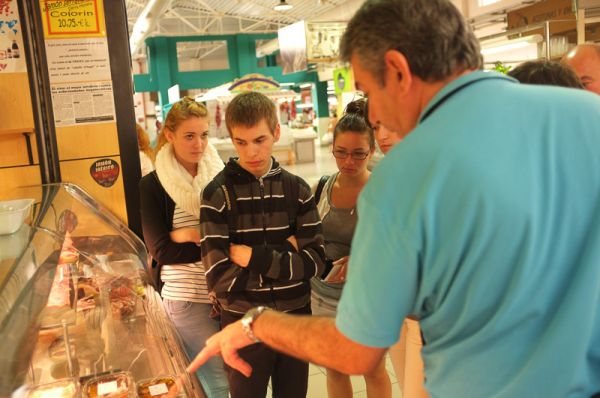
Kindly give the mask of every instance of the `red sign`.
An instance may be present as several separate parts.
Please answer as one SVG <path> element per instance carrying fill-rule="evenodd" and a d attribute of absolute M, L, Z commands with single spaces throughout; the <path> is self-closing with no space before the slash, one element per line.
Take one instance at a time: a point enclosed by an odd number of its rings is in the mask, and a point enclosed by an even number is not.
<path fill-rule="evenodd" d="M 113 186 L 118 177 L 120 170 L 119 164 L 115 160 L 104 158 L 106 159 L 100 159 L 94 162 L 90 168 L 90 173 L 93 179 L 100 185 L 107 188 Z"/>

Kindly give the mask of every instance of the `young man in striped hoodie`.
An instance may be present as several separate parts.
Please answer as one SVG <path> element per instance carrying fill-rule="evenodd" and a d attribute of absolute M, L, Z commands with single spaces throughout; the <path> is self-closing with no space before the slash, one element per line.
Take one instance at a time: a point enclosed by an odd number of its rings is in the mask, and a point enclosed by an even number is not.
<path fill-rule="evenodd" d="M 220 309 L 222 328 L 240 319 L 250 310 L 261 311 L 264 307 L 295 314 L 310 314 L 310 279 L 323 273 L 325 259 L 321 223 L 310 188 L 305 181 L 281 168 L 271 155 L 274 143 L 279 139 L 280 131 L 274 103 L 264 95 L 254 92 L 245 92 L 232 99 L 226 111 L 226 125 L 239 157 L 230 159 L 225 168 L 203 191 L 200 220 L 202 257 L 209 289 Z M 309 364 L 273 350 L 262 344 L 255 344 L 240 351 L 239 355 L 252 365 L 254 369 L 249 379 L 234 369 L 226 367 L 232 398 L 245 397 L 262 397 L 266 395 L 269 378 L 272 378 L 273 397 L 306 397 Z"/>

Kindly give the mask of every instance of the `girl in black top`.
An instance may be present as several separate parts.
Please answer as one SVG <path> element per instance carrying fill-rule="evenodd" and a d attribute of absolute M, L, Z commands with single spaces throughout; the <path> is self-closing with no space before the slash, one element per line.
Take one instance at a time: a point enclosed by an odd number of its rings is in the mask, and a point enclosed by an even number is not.
<path fill-rule="evenodd" d="M 209 121 L 206 107 L 187 97 L 173 105 L 166 117 L 162 133 L 168 142 L 159 149 L 156 158 L 156 170 L 143 178 L 140 183 L 142 222 L 144 237 L 149 251 L 159 267 L 156 283 L 161 286 L 161 293 L 165 309 L 183 340 L 188 356 L 193 358 L 204 345 L 205 340 L 219 330 L 219 323 L 209 318 L 211 308 L 201 258 L 199 224 L 201 191 L 224 166 L 215 148 L 207 142 Z M 228 387 L 221 358 L 214 358 L 198 370 L 197 374 L 209 398 L 228 396 Z"/>

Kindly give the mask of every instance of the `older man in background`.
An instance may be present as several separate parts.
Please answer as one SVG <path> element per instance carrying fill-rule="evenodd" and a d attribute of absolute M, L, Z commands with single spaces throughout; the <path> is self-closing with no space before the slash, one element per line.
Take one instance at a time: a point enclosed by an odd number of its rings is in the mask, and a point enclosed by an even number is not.
<path fill-rule="evenodd" d="M 580 79 L 585 89 L 600 95 L 600 45 L 588 43 L 579 45 L 572 49 L 568 54 L 563 57 L 562 61 L 573 69 Z"/>
<path fill-rule="evenodd" d="M 369 99 L 369 118 L 406 137 L 389 152 L 373 173 L 358 202 L 359 221 L 353 241 L 349 272 L 335 321 L 331 318 L 295 316 L 257 307 L 213 337 L 189 367 L 190 372 L 212 355 L 221 353 L 228 364 L 248 376 L 253 371 L 236 350 L 259 341 L 275 349 L 349 374 L 368 373 L 378 364 L 388 347 L 396 342 L 405 316 L 418 318 L 425 343 L 422 352 L 426 376 L 425 386 L 432 398 L 589 397 L 600 391 L 600 159 L 596 151 L 600 146 L 600 98 L 581 91 L 559 87 L 523 85 L 501 74 L 478 71 L 480 60 L 479 42 L 458 10 L 447 0 L 366 0 L 349 23 L 340 48 L 341 58 L 352 63 L 356 85 Z"/>

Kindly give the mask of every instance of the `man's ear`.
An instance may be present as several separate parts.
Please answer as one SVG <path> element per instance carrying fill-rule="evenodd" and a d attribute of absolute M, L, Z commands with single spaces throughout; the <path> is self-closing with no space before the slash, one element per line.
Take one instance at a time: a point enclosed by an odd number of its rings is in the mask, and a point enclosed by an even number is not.
<path fill-rule="evenodd" d="M 406 57 L 400 52 L 396 50 L 388 50 L 384 56 L 386 68 L 386 85 L 390 84 L 396 86 L 400 93 L 404 94 L 410 91 L 413 83 L 413 77 Z"/>
<path fill-rule="evenodd" d="M 280 124 L 278 123 L 277 122 L 275 130 L 273 134 L 274 138 L 274 142 L 277 143 L 280 138 L 281 131 L 280 130 Z"/>

